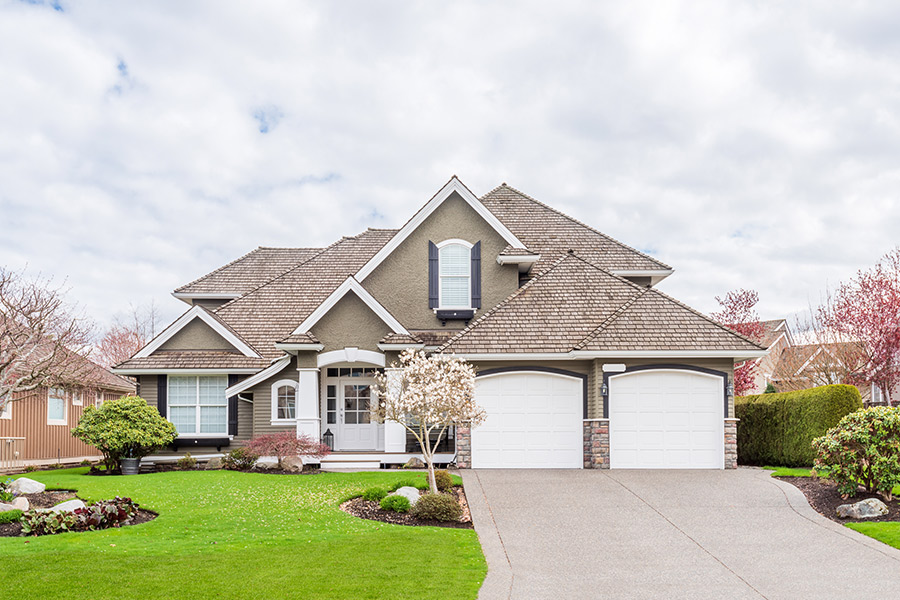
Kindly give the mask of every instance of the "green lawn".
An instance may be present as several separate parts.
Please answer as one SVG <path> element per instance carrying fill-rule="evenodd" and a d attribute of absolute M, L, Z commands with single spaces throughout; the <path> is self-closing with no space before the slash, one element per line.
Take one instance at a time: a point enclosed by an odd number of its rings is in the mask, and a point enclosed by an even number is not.
<path fill-rule="evenodd" d="M 847 523 L 845 526 L 896 548 L 900 549 L 900 522 L 879 522 L 875 523 Z M 810 469 L 806 468 L 774 467 L 764 467 L 765 469 L 773 471 L 772 476 L 781 477 L 787 476 L 804 477 L 810 477 L 812 474 Z M 893 492 L 894 496 L 900 496 L 900 485 L 894 487 Z"/>
<path fill-rule="evenodd" d="M 173 472 L 126 477 L 98 477 L 85 475 L 85 468 L 34 473 L 27 475 L 55 489 L 77 489 L 80 497 L 92 501 L 125 495 L 161 515 L 150 523 L 112 530 L 30 538 L 0 538 L 4 580 L 36 598 L 324 598 L 332 599 L 407 598 L 475 598 L 486 571 L 486 564 L 474 530 L 398 526 L 353 518 L 338 509 L 340 502 L 373 485 L 387 486 L 412 477 L 424 482 L 424 473 L 386 472 L 289 476 L 218 471 Z"/>

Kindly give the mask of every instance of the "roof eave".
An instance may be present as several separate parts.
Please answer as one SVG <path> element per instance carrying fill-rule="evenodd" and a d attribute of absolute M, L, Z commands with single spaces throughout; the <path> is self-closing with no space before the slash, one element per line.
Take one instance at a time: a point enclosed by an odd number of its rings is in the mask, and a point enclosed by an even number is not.
<path fill-rule="evenodd" d="M 610 269 L 610 272 L 621 277 L 627 278 L 632 277 L 649 277 L 651 281 L 651 285 L 654 286 L 669 276 L 674 273 L 674 269 Z"/>

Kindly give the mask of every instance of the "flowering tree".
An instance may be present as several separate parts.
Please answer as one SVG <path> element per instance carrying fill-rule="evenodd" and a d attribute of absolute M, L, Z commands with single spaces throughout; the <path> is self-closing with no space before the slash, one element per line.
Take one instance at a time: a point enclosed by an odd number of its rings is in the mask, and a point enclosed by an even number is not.
<path fill-rule="evenodd" d="M 714 319 L 736 332 L 758 342 L 762 339 L 764 328 L 754 307 L 759 301 L 758 293 L 753 290 L 740 289 L 728 292 L 724 298 L 716 296 L 715 298 L 722 308 L 717 312 L 710 314 Z M 733 378 L 734 392 L 738 396 L 746 394 L 753 389 L 755 383 L 754 378 L 757 365 L 756 361 L 746 361 L 735 366 Z"/>
<path fill-rule="evenodd" d="M 428 356 L 423 352 L 410 349 L 400 354 L 400 364 L 393 363 L 387 374 L 376 376 L 375 392 L 379 398 L 373 414 L 378 422 L 391 421 L 402 424 L 417 440 L 428 468 L 428 479 L 431 492 L 438 493 L 434 472 L 433 456 L 437 447 L 449 427 L 467 424 L 474 427 L 486 420 L 486 412 L 474 402 L 475 378 L 475 369 L 465 360 L 436 355 Z"/>
<path fill-rule="evenodd" d="M 330 452 L 329 447 L 310 436 L 304 434 L 298 436 L 293 430 L 254 437 L 244 447 L 258 456 L 272 456 L 276 457 L 279 470 L 283 468 L 283 460 L 288 457 L 297 456 L 302 457 L 321 458 L 327 456 Z"/>
<path fill-rule="evenodd" d="M 850 376 L 855 384 L 872 384 L 878 387 L 886 399 L 892 389 L 900 383 L 900 246 L 885 255 L 871 270 L 858 272 L 852 280 L 839 286 L 831 303 L 820 309 L 820 318 L 832 329 L 860 343 L 862 350 L 860 364 Z"/>
<path fill-rule="evenodd" d="M 155 303 L 151 302 L 149 306 L 133 307 L 131 314 L 127 320 L 117 318 L 113 326 L 109 328 L 95 348 L 97 362 L 108 367 L 112 367 L 130 358 L 135 354 L 155 336 L 158 314 Z"/>
<path fill-rule="evenodd" d="M 79 382 L 93 369 L 92 364 L 77 353 L 85 348 L 90 338 L 90 325 L 65 304 L 62 290 L 51 286 L 49 280 L 29 279 L 21 272 L 11 271 L 0 266 L 0 413 L 8 403 L 16 399 L 15 395 L 44 386 Z"/>

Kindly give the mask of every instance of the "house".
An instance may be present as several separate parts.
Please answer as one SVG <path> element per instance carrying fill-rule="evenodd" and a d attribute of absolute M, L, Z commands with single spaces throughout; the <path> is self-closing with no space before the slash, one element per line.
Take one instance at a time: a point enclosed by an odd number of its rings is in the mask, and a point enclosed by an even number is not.
<path fill-rule="evenodd" d="M 85 358 L 74 355 L 79 362 L 77 380 L 54 386 L 42 386 L 30 391 L 17 393 L 0 414 L 0 471 L 16 470 L 29 465 L 70 464 L 79 462 L 85 459 L 96 460 L 101 456 L 97 448 L 85 444 L 71 435 L 71 429 L 77 425 L 86 406 L 96 405 L 134 392 L 135 386 L 131 381 L 115 375 Z"/>
<path fill-rule="evenodd" d="M 754 388 L 747 394 L 762 394 L 773 380 L 779 360 L 785 349 L 794 346 L 792 335 L 785 319 L 760 321 L 763 331 L 758 342 L 769 351 L 765 356 L 755 359 L 756 369 L 754 375 Z"/>
<path fill-rule="evenodd" d="M 333 440 L 332 465 L 373 466 L 403 463 L 417 451 L 401 424 L 376 424 L 370 417 L 373 375 L 390 367 L 405 348 L 453 354 L 471 361 L 477 368 L 476 399 L 489 413 L 485 425 L 455 431 L 435 460 L 465 468 L 734 468 L 736 457 L 732 378 L 734 362 L 765 356 L 766 349 L 657 290 L 655 285 L 674 271 L 668 266 L 504 184 L 478 198 L 454 176 L 399 229 L 371 229 L 321 248 L 260 248 L 174 291 L 191 308 L 114 372 L 139 378 L 139 393 L 179 429 L 174 450 L 213 453 L 238 445 L 258 434 L 289 430 Z"/>
<path fill-rule="evenodd" d="M 823 343 L 794 345 L 784 348 L 778 357 L 772 377 L 772 381 L 778 391 L 789 391 L 847 382 L 849 374 L 855 370 L 862 357 L 863 349 L 860 343 L 847 342 Z M 885 397 L 880 388 L 872 384 L 857 385 L 865 406 L 890 405 L 892 399 L 900 398 L 900 390 L 895 388 Z"/>

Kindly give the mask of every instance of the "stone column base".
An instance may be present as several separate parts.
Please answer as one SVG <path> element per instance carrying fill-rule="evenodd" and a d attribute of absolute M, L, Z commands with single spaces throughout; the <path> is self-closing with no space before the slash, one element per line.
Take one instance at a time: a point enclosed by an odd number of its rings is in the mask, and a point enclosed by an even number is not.
<path fill-rule="evenodd" d="M 458 469 L 471 469 L 471 428 L 467 426 L 458 426 L 456 429 L 456 465 Z"/>
<path fill-rule="evenodd" d="M 609 434 L 609 419 L 590 419 L 583 422 L 584 448 L 584 463 L 583 465 L 585 469 L 610 469 Z"/>
<path fill-rule="evenodd" d="M 727 418 L 724 422 L 724 444 L 725 452 L 724 469 L 736 469 L 738 464 L 737 443 L 737 427 L 739 419 L 733 418 Z"/>

